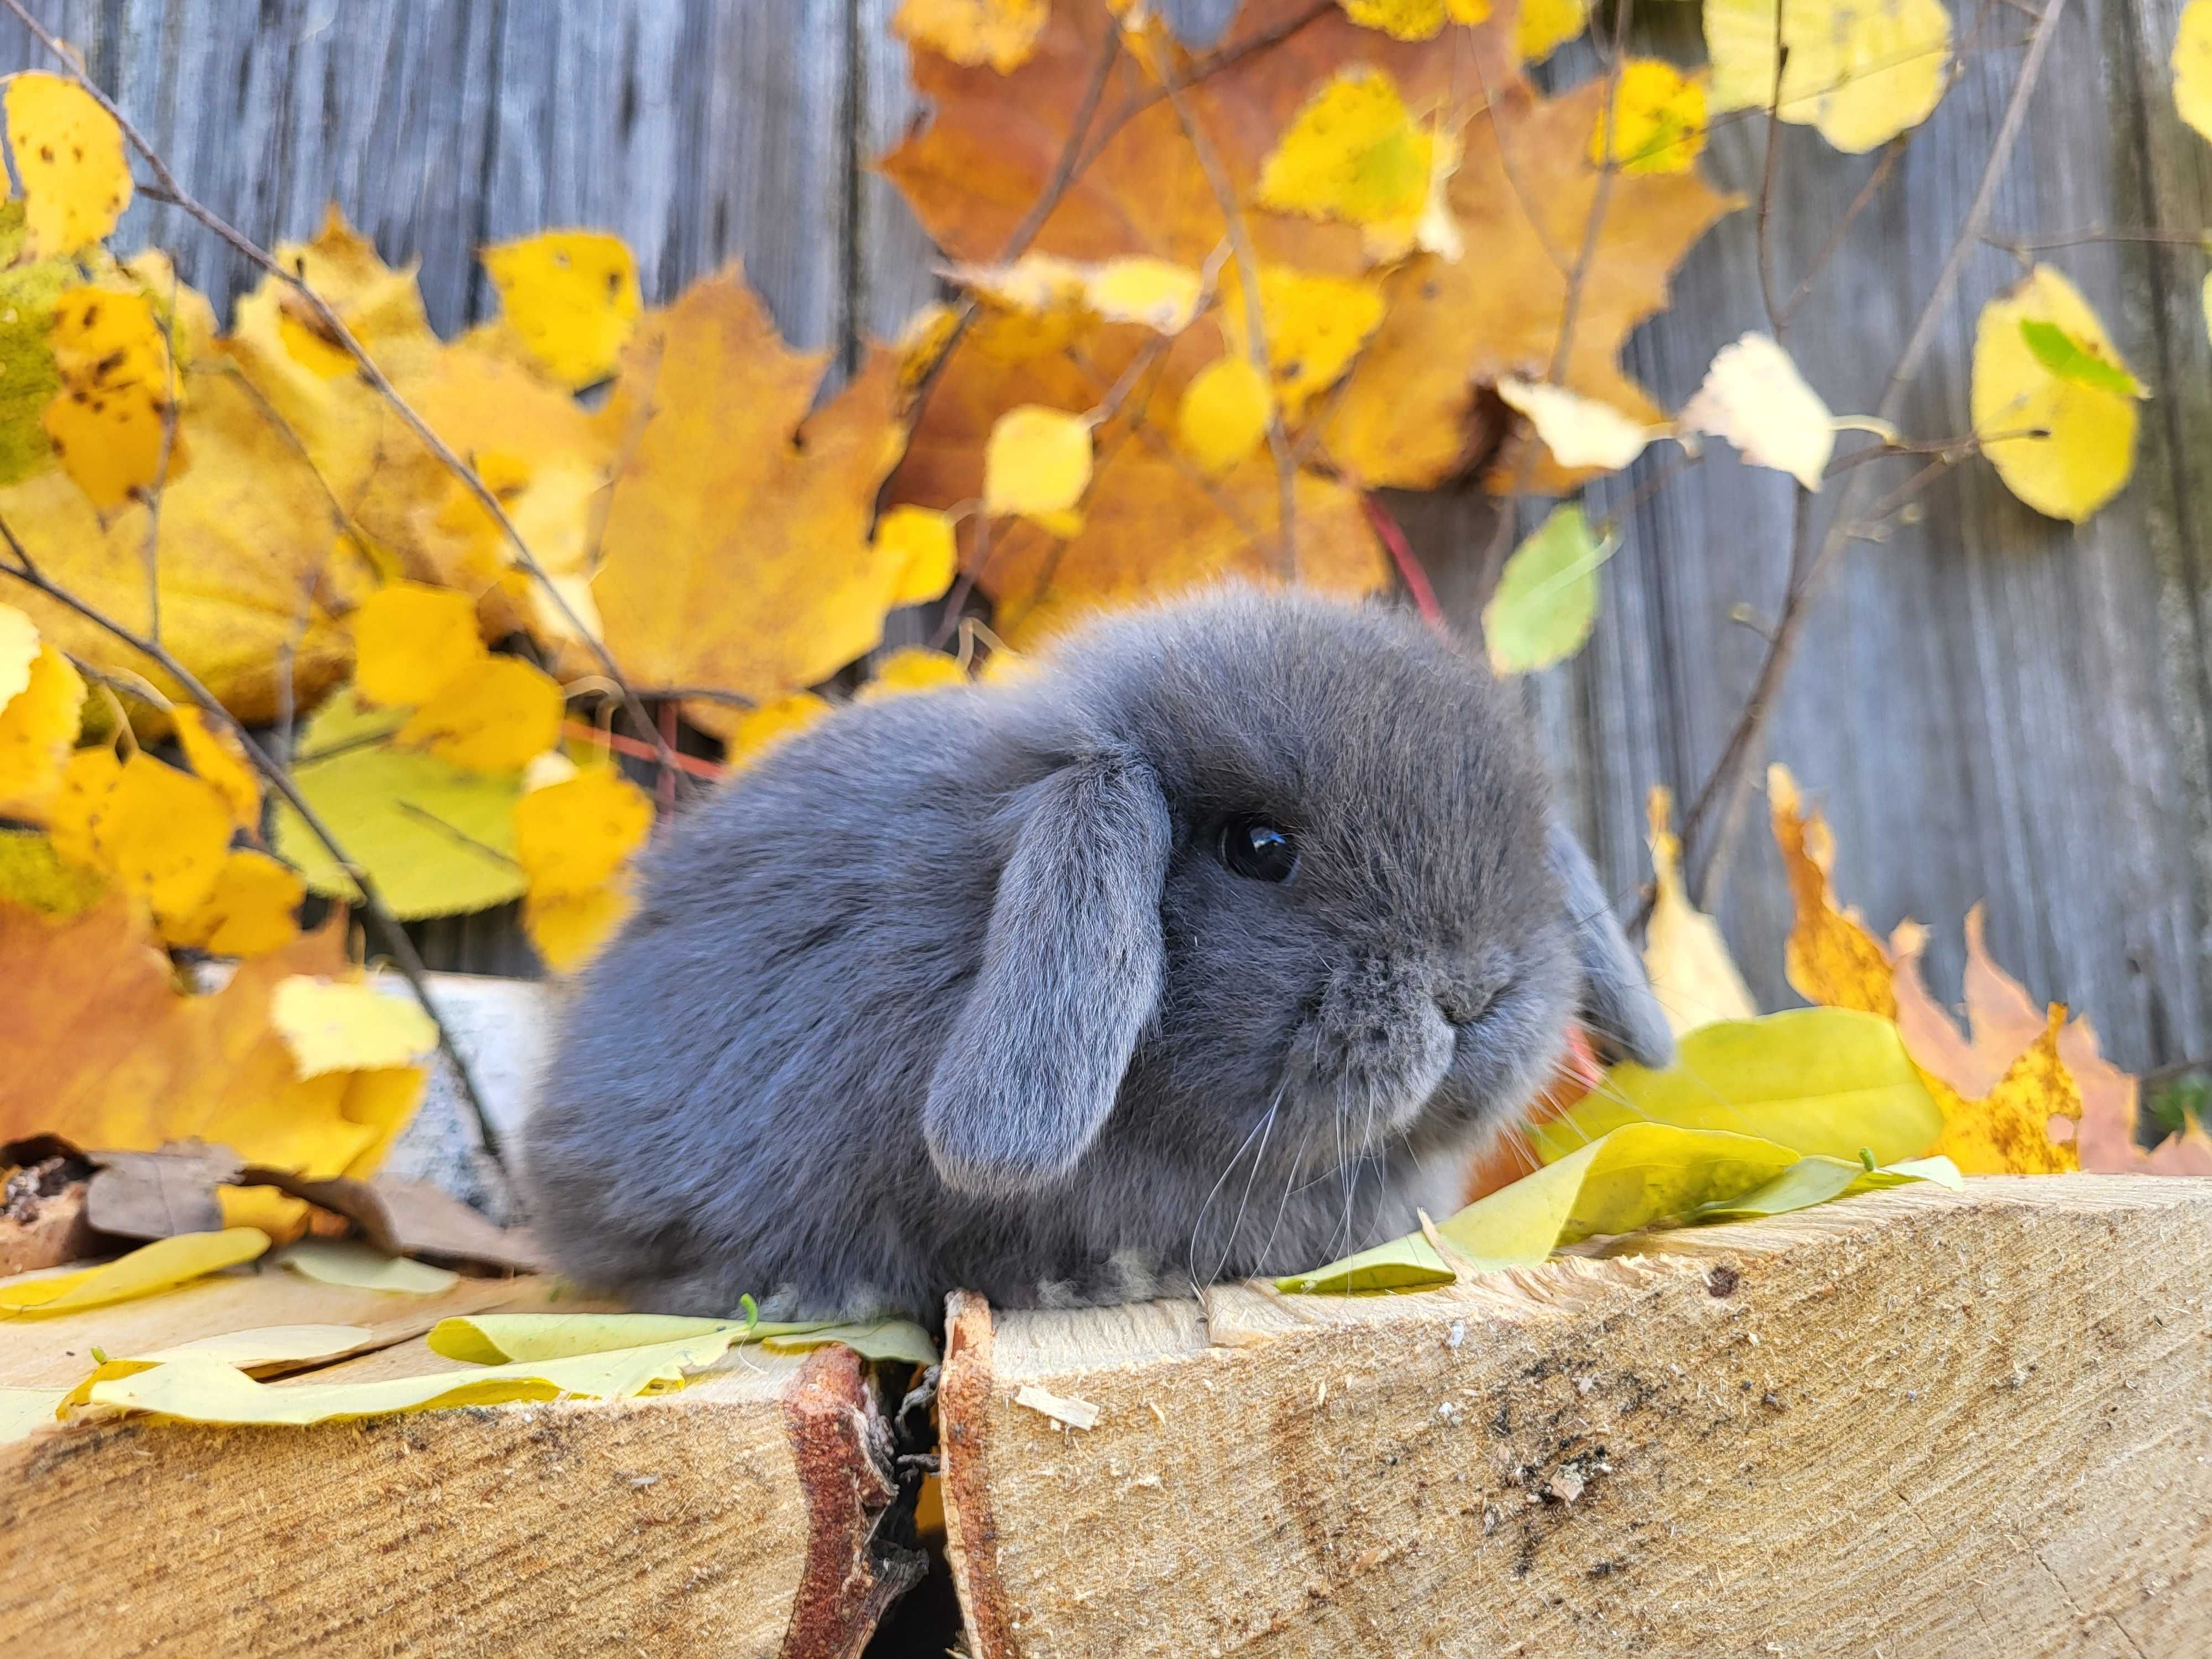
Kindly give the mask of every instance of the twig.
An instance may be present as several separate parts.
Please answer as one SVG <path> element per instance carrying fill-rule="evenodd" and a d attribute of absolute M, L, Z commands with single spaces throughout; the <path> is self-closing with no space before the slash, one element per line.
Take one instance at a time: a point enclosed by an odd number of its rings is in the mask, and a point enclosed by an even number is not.
<path fill-rule="evenodd" d="M 1779 150 L 1780 107 L 1790 48 L 1783 39 L 1784 0 L 1776 0 L 1774 19 L 1775 67 L 1768 117 L 1760 191 L 1756 209 L 1755 248 L 1763 301 L 1773 336 L 1778 343 L 1786 343 L 1789 317 L 1776 296 L 1771 228 L 1771 211 Z"/>
<path fill-rule="evenodd" d="M 1902 158 L 1917 127 L 1890 140 L 1875 166 L 1782 307 L 1782 322 L 1785 328 L 1842 244 L 1856 220 L 1878 193 Z"/>
<path fill-rule="evenodd" d="M 1600 129 L 1601 164 L 1579 252 L 1571 273 L 1548 379 L 1554 384 L 1564 384 L 1583 291 L 1597 249 L 1614 179 L 1620 169 L 1613 150 L 1621 71 L 1626 58 L 1626 44 L 1634 0 L 1618 0 L 1613 42 L 1613 62 L 1609 67 Z"/>
<path fill-rule="evenodd" d="M 474 1116 L 484 1153 L 505 1170 L 500 1137 L 471 1072 L 428 992 L 426 970 L 409 936 L 387 908 L 368 873 L 353 861 L 297 787 L 289 771 L 275 763 L 248 731 L 178 659 L 156 641 L 134 632 L 67 589 L 42 575 L 5 520 L 0 520 L 0 538 L 20 562 L 14 565 L 0 562 L 0 573 L 46 595 L 155 663 L 172 677 L 201 710 L 233 736 L 263 780 L 283 796 L 359 892 L 362 909 L 375 922 L 392 961 L 438 1031 L 440 1048 L 448 1060 Z"/>
<path fill-rule="evenodd" d="M 1258 260 L 1231 183 L 1212 145 L 1189 106 L 1180 72 L 1170 60 L 1160 66 L 1165 94 L 1223 216 L 1239 273 L 1243 306 L 1247 355 L 1263 384 L 1272 388 L 1274 383 L 1264 319 Z M 1297 570 L 1296 530 L 1296 466 L 1288 444 L 1279 399 L 1271 396 L 1267 434 L 1279 481 L 1279 544 L 1281 573 L 1285 580 L 1295 580 Z"/>
<path fill-rule="evenodd" d="M 174 320 L 179 282 L 171 264 L 168 306 L 161 319 L 164 343 L 166 387 L 161 436 L 154 480 L 143 497 L 148 509 L 148 520 L 142 550 L 148 592 L 148 632 L 157 641 L 161 635 L 158 557 L 161 501 L 173 459 L 180 395 L 178 378 Z"/>
<path fill-rule="evenodd" d="M 649 744 L 577 720 L 564 721 L 562 732 L 567 736 L 611 748 L 614 752 L 641 760 L 657 760 L 657 751 Z M 678 752 L 675 762 L 678 768 L 692 776 L 708 781 L 720 778 L 728 769 L 704 758 Z"/>
<path fill-rule="evenodd" d="M 1792 657 L 1809 604 L 1839 551 L 1849 544 L 1869 471 L 1854 469 L 1817 551 L 1806 560 L 1804 538 L 1793 546 L 1790 583 L 1769 646 L 1737 723 L 1684 819 L 1681 837 L 1687 855 L 1698 855 L 1692 896 L 1703 907 L 1749 792 L 1752 758 L 1762 740 L 1782 678 Z M 1980 242 L 2001 180 L 2026 121 L 2027 110 L 2069 0 L 2049 0 L 2033 30 L 1972 202 L 1905 343 L 1889 374 L 1875 414 L 1893 427 L 1901 411 L 1905 394 L 1933 342 L 1968 256 Z M 1699 848 L 1709 815 L 1723 801 L 1721 831 L 1709 851 Z"/>
<path fill-rule="evenodd" d="M 513 562 L 536 582 L 574 635 L 584 642 L 608 678 L 622 690 L 622 700 L 632 720 L 651 734 L 657 731 L 642 702 L 629 688 L 605 643 L 585 627 L 566 598 L 526 544 L 494 491 L 428 424 L 372 359 L 333 308 L 295 271 L 288 270 L 268 252 L 185 191 L 158 152 L 20 0 L 0 0 L 118 125 L 126 140 L 151 168 L 166 198 L 258 268 L 284 283 L 307 306 L 327 339 L 352 358 L 361 379 L 378 394 L 492 519 L 512 550 Z"/>
<path fill-rule="evenodd" d="M 1446 624 L 1443 613 L 1425 570 L 1414 556 L 1401 526 L 1371 491 L 1361 490 L 1362 505 L 1371 528 L 1386 548 L 1419 614 L 1433 626 L 1441 629 Z"/>
<path fill-rule="evenodd" d="M 2104 243 L 2127 243 L 2190 247 L 2212 254 L 2212 233 L 2187 231 L 2176 228 L 2134 227 L 2116 228 L 2097 228 L 2046 238 L 2009 240 L 1986 234 L 1982 239 L 1986 245 L 2013 254 L 2024 264 L 2032 263 L 2028 256 L 2033 252 Z"/>

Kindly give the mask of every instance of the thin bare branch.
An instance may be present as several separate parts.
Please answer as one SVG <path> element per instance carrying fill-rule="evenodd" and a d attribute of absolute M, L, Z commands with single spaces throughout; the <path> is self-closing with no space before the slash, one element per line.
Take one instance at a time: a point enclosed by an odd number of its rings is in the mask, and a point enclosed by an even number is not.
<path fill-rule="evenodd" d="M 1771 216 L 1779 151 L 1780 105 L 1790 49 L 1784 38 L 1784 0 L 1775 0 L 1773 43 L 1775 67 L 1769 106 L 1761 184 L 1756 210 L 1755 246 L 1762 297 L 1772 335 L 1778 343 L 1786 343 L 1788 313 L 1777 297 L 1773 263 Z"/>

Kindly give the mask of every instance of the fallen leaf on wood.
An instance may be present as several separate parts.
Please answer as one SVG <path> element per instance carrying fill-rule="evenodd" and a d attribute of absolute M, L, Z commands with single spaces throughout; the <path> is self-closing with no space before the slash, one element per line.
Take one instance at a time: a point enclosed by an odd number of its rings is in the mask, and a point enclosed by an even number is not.
<path fill-rule="evenodd" d="M 1717 1021 L 1753 1019 L 1759 1012 L 1714 919 L 1691 904 L 1680 868 L 1680 844 L 1672 828 L 1672 796 L 1662 786 L 1653 787 L 1647 805 L 1655 891 L 1643 956 L 1653 994 L 1677 1038 Z"/>
<path fill-rule="evenodd" d="M 87 1187 L 87 1218 L 95 1231 L 115 1237 L 149 1240 L 185 1233 L 220 1231 L 224 1223 L 216 1187 L 237 1182 L 242 1160 L 231 1149 L 196 1140 L 170 1144 L 155 1152 L 103 1151 L 87 1155 L 98 1170 Z"/>
<path fill-rule="evenodd" d="M 81 1382 L 64 1393 L 57 1411 L 87 1401 L 95 1384 L 141 1372 L 158 1364 L 187 1358 L 216 1361 L 257 1376 L 313 1366 L 353 1354 L 376 1341 L 376 1334 L 365 1326 L 307 1324 L 258 1328 L 215 1334 L 137 1355 L 105 1355 L 95 1350 L 98 1364 Z"/>
<path fill-rule="evenodd" d="M 769 1352 L 799 1353 L 832 1344 L 848 1347 L 866 1360 L 927 1366 L 938 1364 L 940 1355 L 934 1341 L 922 1327 L 909 1321 L 896 1320 L 835 1323 L 781 1330 L 766 1329 L 754 1338 Z"/>
<path fill-rule="evenodd" d="M 57 1413 L 70 1391 L 65 1389 L 40 1389 L 0 1385 L 0 1444 L 20 1439 L 57 1421 Z"/>
<path fill-rule="evenodd" d="M 1101 1416 L 1101 1408 L 1092 1402 L 1077 1398 L 1058 1395 L 1033 1383 L 1025 1383 L 1015 1393 L 1014 1405 L 1038 1413 L 1060 1426 L 1087 1431 L 1095 1427 Z"/>
<path fill-rule="evenodd" d="M 737 1343 L 758 1343 L 774 1352 L 797 1352 L 834 1343 L 849 1346 L 866 1359 L 927 1365 L 938 1363 L 936 1344 L 921 1327 L 903 1319 L 863 1322 L 720 1320 L 647 1314 L 543 1315 L 481 1315 L 443 1320 L 429 1333 L 430 1347 L 445 1357 L 483 1363 L 556 1358 L 720 1331 Z"/>
<path fill-rule="evenodd" d="M 256 1228 L 235 1227 L 218 1231 L 182 1235 L 148 1243 L 112 1261 L 72 1272 L 0 1280 L 0 1317 L 33 1317 L 70 1312 L 150 1295 L 261 1255 L 270 1249 L 270 1237 Z"/>
<path fill-rule="evenodd" d="M 1279 1279 L 1277 1288 L 1286 1292 L 1341 1294 L 1418 1288 L 1455 1282 L 1456 1273 L 1424 1232 L 1414 1232 L 1305 1273 Z"/>
<path fill-rule="evenodd" d="M 453 1271 L 400 1257 L 391 1257 L 368 1245 L 349 1240 L 303 1239 L 286 1247 L 274 1260 L 282 1266 L 319 1283 L 399 1294 L 434 1295 L 450 1288 L 459 1277 Z"/>
<path fill-rule="evenodd" d="M 1938 1156 L 1870 1169 L 1862 1163 L 1822 1157 L 1805 1157 L 1765 1185 L 1735 1198 L 1717 1200 L 1700 1206 L 1693 1218 L 1703 1223 L 1765 1218 L 1793 1212 L 1859 1193 L 1925 1182 L 1955 1191 L 1964 1189 L 1964 1177 L 1949 1158 Z"/>
<path fill-rule="evenodd" d="M 425 1257 L 528 1272 L 545 1271 L 550 1264 L 526 1228 L 501 1228 L 453 1195 L 429 1182 L 381 1177 L 371 1182 L 343 1177 L 318 1181 L 268 1167 L 248 1166 L 236 1178 L 236 1185 L 271 1187 L 352 1221 L 372 1247 L 387 1256 Z"/>
<path fill-rule="evenodd" d="M 197 1357 L 170 1361 L 134 1376 L 96 1383 L 89 1403 L 147 1412 L 185 1421 L 221 1425 L 273 1424 L 301 1425 L 441 1407 L 574 1398 L 622 1399 L 680 1389 L 686 1373 L 714 1364 L 728 1347 L 728 1335 L 719 1332 L 650 1346 L 547 1361 L 348 1383 L 262 1383 L 221 1361 Z"/>

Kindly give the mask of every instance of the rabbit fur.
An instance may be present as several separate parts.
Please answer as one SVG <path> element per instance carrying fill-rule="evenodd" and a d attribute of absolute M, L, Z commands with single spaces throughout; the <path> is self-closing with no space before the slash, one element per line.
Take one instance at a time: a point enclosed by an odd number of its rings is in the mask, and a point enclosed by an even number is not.
<path fill-rule="evenodd" d="M 643 860 L 637 909 L 575 983 L 524 1146 L 535 1225 L 572 1277 L 659 1311 L 729 1312 L 750 1292 L 776 1315 L 935 1317 L 954 1287 L 1016 1307 L 1138 1299 L 1229 1277 L 1296 1271 L 1413 1229 L 1418 1208 L 1449 1212 L 1468 1157 L 1514 1123 L 1556 1063 L 1575 1016 L 1616 1054 L 1663 1064 L 1668 1030 L 1586 856 L 1551 816 L 1546 777 L 1513 696 L 1434 632 L 1397 611 L 1296 593 L 1235 588 L 1103 621 L 1012 680 L 856 703 L 785 740 L 675 820 Z M 1276 832 L 1296 854 L 1287 880 L 1237 872 L 1229 846 Z"/>

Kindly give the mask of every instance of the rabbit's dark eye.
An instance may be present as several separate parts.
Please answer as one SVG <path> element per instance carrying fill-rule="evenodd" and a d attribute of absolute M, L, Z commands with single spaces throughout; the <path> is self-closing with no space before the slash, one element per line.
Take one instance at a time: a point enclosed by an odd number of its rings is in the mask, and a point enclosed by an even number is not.
<path fill-rule="evenodd" d="M 1242 817 L 1231 819 L 1223 827 L 1220 852 L 1223 863 L 1235 874 L 1252 879 L 1279 883 L 1287 880 L 1294 871 L 1298 854 L 1287 831 L 1257 817 Z"/>

